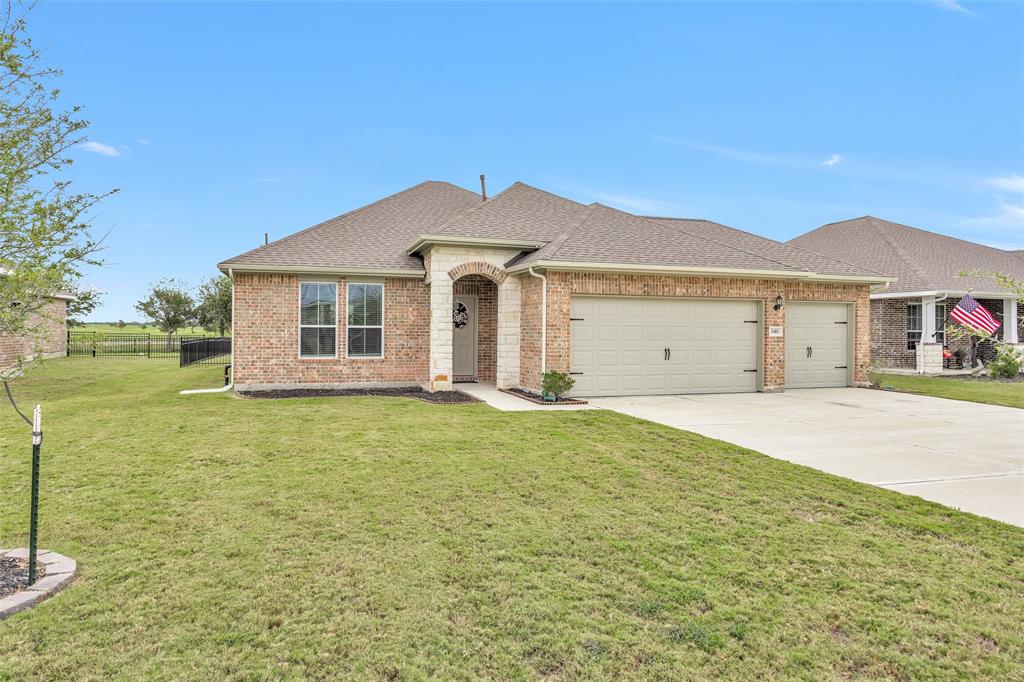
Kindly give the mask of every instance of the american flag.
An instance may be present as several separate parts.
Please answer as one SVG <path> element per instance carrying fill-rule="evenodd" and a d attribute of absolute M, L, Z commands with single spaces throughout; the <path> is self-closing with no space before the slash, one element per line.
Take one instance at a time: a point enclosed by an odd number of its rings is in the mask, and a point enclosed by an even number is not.
<path fill-rule="evenodd" d="M 993 335 L 1001 325 L 987 310 L 968 294 L 964 296 L 951 312 L 949 317 L 959 323 L 977 330 L 984 330 Z"/>

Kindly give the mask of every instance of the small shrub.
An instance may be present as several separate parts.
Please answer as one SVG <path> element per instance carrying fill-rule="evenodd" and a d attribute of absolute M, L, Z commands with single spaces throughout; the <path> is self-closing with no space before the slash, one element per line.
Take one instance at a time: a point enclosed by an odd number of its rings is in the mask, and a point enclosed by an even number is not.
<path fill-rule="evenodd" d="M 1021 363 L 1020 355 L 1011 346 L 1001 346 L 995 359 L 987 364 L 987 368 L 992 376 L 998 378 L 1015 378 L 1020 371 Z"/>
<path fill-rule="evenodd" d="M 569 392 L 575 384 L 575 380 L 566 374 L 558 371 L 549 371 L 543 374 L 541 387 L 544 394 L 554 396 L 556 399 Z"/>

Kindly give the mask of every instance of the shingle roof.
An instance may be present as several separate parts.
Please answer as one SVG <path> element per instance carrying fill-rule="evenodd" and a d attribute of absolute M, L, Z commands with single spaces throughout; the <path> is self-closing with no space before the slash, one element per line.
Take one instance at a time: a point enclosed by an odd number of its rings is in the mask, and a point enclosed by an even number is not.
<path fill-rule="evenodd" d="M 511 262 L 529 264 L 544 260 L 585 263 L 707 269 L 755 270 L 873 278 L 881 276 L 874 268 L 855 266 L 719 224 L 700 220 L 640 217 L 599 204 L 585 205 L 518 182 L 485 202 L 477 195 L 447 183 L 427 182 L 221 263 L 221 268 L 388 268 L 423 269 L 419 259 L 405 250 L 425 234 L 436 240 L 445 237 L 533 242 L 543 245 L 536 251 L 519 255 Z"/>
<path fill-rule="evenodd" d="M 479 195 L 445 182 L 427 181 L 294 234 L 226 260 L 219 266 L 250 266 L 322 268 L 394 268 L 423 269 L 419 259 L 406 253 L 405 247 L 420 234 L 435 232 L 448 221 L 481 203 Z"/>
<path fill-rule="evenodd" d="M 517 181 L 507 189 L 485 202 L 478 202 L 476 206 L 442 226 L 437 234 L 468 237 L 548 242 L 553 239 L 576 220 L 587 207 L 576 202 L 530 186 Z"/>
<path fill-rule="evenodd" d="M 1024 280 L 1024 261 L 1009 252 L 869 216 L 825 225 L 789 241 L 789 245 L 823 254 L 842 254 L 843 259 L 853 263 L 872 267 L 898 278 L 885 293 L 973 290 L 980 293 L 1002 293 L 1001 289 L 991 277 L 960 277 L 959 273 L 967 271 L 998 272 Z"/>

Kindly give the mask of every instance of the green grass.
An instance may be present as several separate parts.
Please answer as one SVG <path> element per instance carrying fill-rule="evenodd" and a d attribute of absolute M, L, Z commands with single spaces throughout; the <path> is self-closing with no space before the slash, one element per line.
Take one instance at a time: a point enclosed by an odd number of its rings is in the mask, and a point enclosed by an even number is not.
<path fill-rule="evenodd" d="M 916 394 L 1020 408 L 1024 408 L 1024 383 L 986 381 L 878 373 L 873 373 L 872 379 L 883 387 Z"/>
<path fill-rule="evenodd" d="M 946 678 L 1007 680 L 1024 678 L 1024 530 L 786 463 L 734 446 L 605 411 L 501 413 L 482 405 L 431 405 L 407 399 L 355 398 L 244 400 L 228 394 L 178 396 L 178 389 L 218 385 L 220 367 L 178 368 L 170 361 L 73 358 L 51 362 L 15 387 L 23 405 L 44 403 L 41 544 L 79 560 L 80 578 L 56 599 L 0 623 L 0 679 L 471 679 Z M 0 414 L 0 545 L 25 545 L 29 433 L 8 408 Z"/>
<path fill-rule="evenodd" d="M 119 327 L 113 324 L 87 323 L 81 326 L 69 327 L 69 331 L 78 332 L 119 333 L 149 333 L 155 335 L 165 335 L 163 331 L 151 324 L 144 327 L 137 323 L 128 323 L 123 327 Z M 176 335 L 196 335 L 217 336 L 217 331 L 208 331 L 201 327 L 183 327 L 175 331 Z M 226 333 L 230 336 L 230 329 Z"/>

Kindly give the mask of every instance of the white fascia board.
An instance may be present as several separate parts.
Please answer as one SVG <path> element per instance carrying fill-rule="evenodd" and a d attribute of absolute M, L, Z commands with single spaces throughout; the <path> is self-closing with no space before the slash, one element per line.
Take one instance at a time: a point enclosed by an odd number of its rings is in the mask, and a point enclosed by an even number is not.
<path fill-rule="evenodd" d="M 505 248 L 519 250 L 536 250 L 546 243 L 533 240 L 516 240 L 472 237 L 449 235 L 421 235 L 405 249 L 410 254 L 417 253 L 427 246 L 436 244 L 443 245 L 470 247 L 486 247 Z"/>
<path fill-rule="evenodd" d="M 968 293 L 976 299 L 983 298 L 991 299 L 992 298 L 1014 298 L 1005 291 L 999 292 L 960 291 L 946 290 L 936 290 L 934 291 L 892 292 L 888 292 L 870 295 L 871 299 L 917 298 L 947 296 L 962 296 Z"/>
<path fill-rule="evenodd" d="M 530 268 L 557 271 L 580 272 L 597 272 L 631 274 L 657 274 L 681 276 L 715 276 L 749 278 L 761 278 L 858 283 L 887 283 L 892 278 L 853 276 L 826 275 L 805 271 L 741 269 L 677 266 L 601 263 L 541 260 L 514 266 L 507 270 L 511 273 L 523 272 Z"/>
<path fill-rule="evenodd" d="M 266 273 L 270 274 L 323 275 L 370 277 L 411 278 L 423 278 L 427 273 L 422 269 L 392 268 L 348 267 L 294 266 L 252 265 L 246 264 L 221 263 L 217 268 L 224 273 Z"/>

